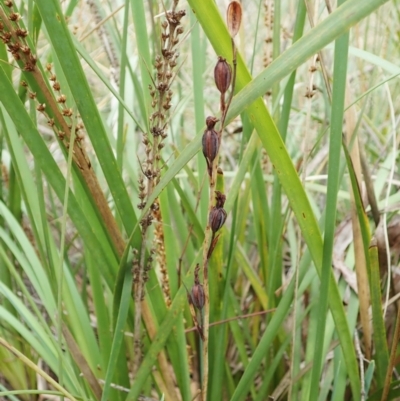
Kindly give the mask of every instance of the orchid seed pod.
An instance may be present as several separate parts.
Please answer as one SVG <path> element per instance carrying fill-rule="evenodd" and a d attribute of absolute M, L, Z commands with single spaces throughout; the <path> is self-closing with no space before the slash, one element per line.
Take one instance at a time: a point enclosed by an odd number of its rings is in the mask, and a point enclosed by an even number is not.
<path fill-rule="evenodd" d="M 226 212 L 223 208 L 219 208 L 215 207 L 211 210 L 209 217 L 209 222 L 211 229 L 214 234 L 223 226 L 226 220 L 227 216 Z"/>
<path fill-rule="evenodd" d="M 238 1 L 234 0 L 229 5 L 227 11 L 227 24 L 229 33 L 232 39 L 236 36 L 240 28 L 242 15 L 242 9 L 241 5 Z"/>
<path fill-rule="evenodd" d="M 232 77 L 232 71 L 231 67 L 227 62 L 225 58 L 219 57 L 219 58 L 214 70 L 214 75 L 215 83 L 219 91 L 223 94 L 229 89 L 231 83 Z"/>

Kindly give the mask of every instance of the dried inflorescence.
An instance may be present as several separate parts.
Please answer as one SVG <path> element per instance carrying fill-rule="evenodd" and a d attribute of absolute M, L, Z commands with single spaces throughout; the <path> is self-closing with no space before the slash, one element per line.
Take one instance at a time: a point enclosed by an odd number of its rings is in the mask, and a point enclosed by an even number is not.
<path fill-rule="evenodd" d="M 185 11 L 175 11 L 179 0 L 174 0 L 172 10 L 165 11 L 166 19 L 162 24 L 161 43 L 161 54 L 156 57 L 154 62 L 155 72 L 153 83 L 149 88 L 151 99 L 151 106 L 153 110 L 149 117 L 149 132 L 143 134 L 143 142 L 145 149 L 145 158 L 141 163 L 143 177 L 139 177 L 139 209 L 144 209 L 155 187 L 159 183 L 162 169 L 161 163 L 162 159 L 161 154 L 167 134 L 168 115 L 171 105 L 173 94 L 171 87 L 174 77 L 174 69 L 177 65 L 179 37 L 184 31 L 180 26 L 181 20 L 185 15 Z M 166 267 L 166 258 L 164 246 L 164 237 L 161 212 L 157 198 L 141 219 L 142 247 L 137 263 L 137 273 L 134 287 L 135 299 L 135 329 L 134 336 L 135 352 L 140 343 L 141 331 L 140 333 L 141 307 L 140 302 L 143 298 L 145 293 L 145 284 L 147 280 L 147 272 L 151 265 L 153 257 L 148 258 L 145 263 L 146 249 L 145 245 L 148 239 L 149 227 L 154 221 L 156 227 L 154 234 L 152 253 L 156 253 L 162 279 L 162 286 L 167 305 L 171 304 L 168 273 Z M 132 369 L 134 375 L 138 368 L 140 358 L 138 358 Z"/>
<path fill-rule="evenodd" d="M 161 157 L 160 152 L 165 146 L 163 142 L 167 136 L 167 115 L 171 107 L 173 93 L 170 87 L 174 77 L 173 71 L 177 64 L 177 59 L 179 55 L 176 49 L 179 42 L 179 37 L 183 32 L 181 25 L 181 20 L 187 13 L 183 10 L 177 11 L 176 8 L 178 1 L 174 1 L 172 10 L 166 11 L 166 19 L 162 24 L 161 42 L 162 46 L 161 51 L 161 55 L 156 56 L 154 66 L 156 70 L 153 85 L 149 86 L 151 101 L 151 106 L 154 110 L 150 116 L 150 129 L 148 134 L 152 136 L 151 140 L 146 133 L 143 136 L 143 142 L 145 146 L 146 159 L 142 162 L 142 169 L 144 176 L 148 179 L 150 190 L 147 190 L 147 196 L 151 193 L 154 186 L 159 182 L 161 169 L 159 165 L 161 161 Z M 146 203 L 144 199 L 141 199 L 140 208 L 144 207 Z"/>
<path fill-rule="evenodd" d="M 44 78 L 40 72 L 36 67 L 37 59 L 30 48 L 26 38 L 28 34 L 27 30 L 22 26 L 20 26 L 21 15 L 14 11 L 12 1 L 2 3 L 11 9 L 0 9 L 0 38 L 6 45 L 9 51 L 24 71 L 33 72 L 35 81 L 40 81 L 39 85 L 46 91 L 47 87 L 44 83 Z M 67 106 L 67 98 L 65 94 L 61 93 L 61 87 L 55 75 L 52 71 L 52 66 L 50 63 L 46 65 L 45 70 L 49 75 L 49 79 L 55 92 L 55 96 L 51 99 L 50 93 L 46 99 L 47 103 L 39 103 L 36 108 L 38 112 L 44 115 L 48 122 L 48 124 L 54 131 L 60 140 L 62 140 L 67 147 L 68 143 L 64 141 L 66 137 L 69 138 L 72 125 L 70 121 L 74 114 L 72 109 Z M 79 147 L 84 137 L 78 132 L 84 128 L 82 122 L 75 125 L 76 140 Z M 86 154 L 82 151 L 82 156 L 85 160 L 82 159 L 80 164 L 75 158 L 74 160 L 81 166 L 83 162 L 90 168 L 90 162 Z M 36 92 L 27 91 L 29 98 L 33 100 L 37 99 Z M 54 114 L 54 108 L 58 108 L 58 118 L 49 117 L 49 114 Z M 22 80 L 21 85 L 28 88 L 28 84 Z M 45 110 L 47 106 L 49 111 Z M 65 122 L 67 118 L 69 122 Z"/>
<path fill-rule="evenodd" d="M 22 68 L 26 71 L 30 72 L 34 71 L 36 67 L 37 59 L 32 53 L 25 39 L 27 37 L 28 33 L 26 29 L 20 26 L 21 15 L 15 11 L 14 13 L 12 1 L 5 1 L 4 4 L 11 10 L 7 10 L 0 9 L 0 17 L 2 21 L 0 21 L 0 38 L 7 47 L 9 52 L 12 54 L 13 58 L 17 61 L 21 60 L 22 64 Z"/>

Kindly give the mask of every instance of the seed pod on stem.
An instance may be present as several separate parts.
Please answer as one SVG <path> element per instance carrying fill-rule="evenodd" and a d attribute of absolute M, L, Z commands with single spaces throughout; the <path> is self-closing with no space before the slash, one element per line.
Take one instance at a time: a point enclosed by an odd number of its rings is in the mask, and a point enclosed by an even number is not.
<path fill-rule="evenodd" d="M 212 163 L 216 157 L 218 153 L 219 149 L 219 140 L 218 135 L 214 128 L 215 124 L 219 121 L 217 118 L 208 116 L 206 120 L 207 129 L 204 132 L 202 140 L 203 154 L 206 159 L 209 175 L 211 175 L 212 169 Z"/>
<path fill-rule="evenodd" d="M 223 208 L 226 198 L 224 194 L 219 191 L 215 191 L 216 199 L 216 204 L 211 211 L 209 217 L 209 223 L 211 227 L 211 229 L 214 235 L 221 227 L 222 227 L 226 220 L 227 214 L 225 210 Z"/>
<path fill-rule="evenodd" d="M 222 208 L 220 208 L 214 207 L 210 213 L 209 218 L 209 223 L 211 227 L 211 229 L 214 235 L 222 226 L 223 226 L 226 220 L 227 216 L 227 215 L 226 211 Z"/>
<path fill-rule="evenodd" d="M 204 307 L 205 301 L 205 297 L 204 290 L 202 285 L 198 283 L 197 284 L 195 283 L 192 288 L 191 290 L 190 299 L 196 309 L 200 310 Z"/>
<path fill-rule="evenodd" d="M 227 22 L 228 30 L 232 39 L 236 36 L 240 28 L 242 15 L 242 9 L 241 5 L 238 1 L 234 0 L 229 5 L 227 11 Z"/>
<path fill-rule="evenodd" d="M 232 71 L 231 67 L 227 62 L 225 58 L 221 57 L 220 56 L 214 70 L 214 75 L 215 83 L 218 89 L 221 93 L 221 94 L 225 94 L 226 92 L 229 88 L 231 83 L 232 77 Z"/>

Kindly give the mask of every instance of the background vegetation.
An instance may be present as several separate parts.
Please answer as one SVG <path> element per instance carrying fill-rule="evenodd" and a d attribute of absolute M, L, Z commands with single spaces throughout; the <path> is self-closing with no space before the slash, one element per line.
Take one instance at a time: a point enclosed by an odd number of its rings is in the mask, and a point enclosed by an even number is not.
<path fill-rule="evenodd" d="M 219 55 L 232 60 L 230 39 L 224 20 L 228 1 L 181 0 L 176 9 L 186 11 L 176 49 L 179 53 L 171 82 L 171 107 L 166 113 L 165 138 L 160 158 L 161 177 L 155 181 L 140 211 L 140 179 L 146 171 L 144 138 L 151 138 L 151 119 L 156 57 L 161 55 L 164 11 L 173 5 L 156 1 L 58 0 L 0 0 L 0 126 L 2 173 L 0 192 L 0 397 L 12 400 L 58 399 L 83 400 L 191 400 L 200 395 L 203 366 L 201 343 L 190 313 L 187 292 L 192 288 L 195 265 L 201 261 L 203 239 L 208 217 L 207 166 L 200 149 L 206 116 L 219 116 L 219 94 L 214 85 L 213 70 Z M 236 93 L 229 111 L 220 156 L 221 175 L 216 186 L 225 192 L 227 220 L 209 265 L 210 309 L 208 400 L 294 400 L 395 399 L 400 396 L 398 376 L 400 324 L 398 301 L 399 284 L 398 149 L 399 1 L 378 0 L 316 1 L 291 0 L 245 0 L 242 27 L 237 39 L 238 53 Z M 141 311 L 143 319 L 138 341 L 135 335 L 134 275 L 141 249 L 147 262 L 152 254 Z M 160 209 L 147 236 L 141 235 L 140 223 L 155 203 Z"/>

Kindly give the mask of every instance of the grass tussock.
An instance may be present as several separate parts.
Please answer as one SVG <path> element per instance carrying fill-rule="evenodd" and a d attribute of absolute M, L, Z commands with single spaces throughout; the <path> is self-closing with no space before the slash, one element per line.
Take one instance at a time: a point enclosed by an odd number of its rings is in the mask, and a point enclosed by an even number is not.
<path fill-rule="evenodd" d="M 399 3 L 382 0 L 312 1 L 293 0 L 215 1 L 174 0 L 165 2 L 133 0 L 79 2 L 0 0 L 0 398 L 10 400 L 183 400 L 314 400 L 393 400 L 400 397 L 398 376 L 400 327 L 399 282 L 398 147 Z"/>

